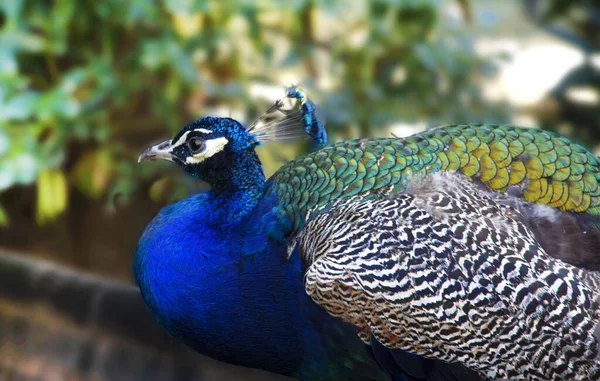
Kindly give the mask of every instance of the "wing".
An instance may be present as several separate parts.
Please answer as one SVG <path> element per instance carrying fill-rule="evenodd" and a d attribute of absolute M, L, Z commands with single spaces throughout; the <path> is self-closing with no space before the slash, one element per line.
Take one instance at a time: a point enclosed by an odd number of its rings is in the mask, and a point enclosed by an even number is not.
<path fill-rule="evenodd" d="M 490 193 L 464 176 L 446 173 L 429 176 L 419 181 L 409 182 L 403 193 L 339 199 L 325 206 L 309 220 L 293 241 L 306 264 L 305 289 L 312 299 L 331 314 L 355 325 L 361 338 L 375 349 L 380 345 L 388 349 L 399 367 L 406 370 L 406 352 L 452 364 L 462 364 L 490 379 L 503 378 L 558 379 L 597 379 L 600 375 L 599 343 L 593 333 L 600 318 L 597 300 L 598 275 L 551 258 L 537 241 L 518 208 L 508 202 L 509 198 Z M 415 366 L 408 373 L 427 376 L 427 368 Z"/>
<path fill-rule="evenodd" d="M 508 126 L 497 126 L 471 124 L 445 126 L 405 138 L 351 140 L 330 145 L 284 165 L 268 182 L 265 192 L 275 196 L 280 204 L 284 236 L 294 235 L 303 227 L 308 213 L 330 204 L 340 198 L 378 193 L 402 192 L 410 179 L 442 171 L 459 172 L 484 184 L 488 190 L 511 195 L 515 199 L 546 206 L 571 214 L 577 220 L 573 226 L 583 232 L 600 228 L 600 159 L 580 146 L 562 137 L 545 131 Z M 597 247 L 586 251 L 592 258 L 578 253 L 579 259 L 564 255 L 564 259 L 600 270 Z"/>

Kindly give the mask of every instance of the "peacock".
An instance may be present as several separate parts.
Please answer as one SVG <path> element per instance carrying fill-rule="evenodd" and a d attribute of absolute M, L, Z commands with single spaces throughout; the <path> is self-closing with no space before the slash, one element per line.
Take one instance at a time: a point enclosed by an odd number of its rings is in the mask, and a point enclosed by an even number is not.
<path fill-rule="evenodd" d="M 247 127 L 230 118 L 204 117 L 184 127 L 175 137 L 145 150 L 138 160 L 162 159 L 174 162 L 192 176 L 211 185 L 210 189 L 163 208 L 147 227 L 137 245 L 133 274 L 149 309 L 168 333 L 200 353 L 229 363 L 266 370 L 303 380 L 432 380 L 465 381 L 505 379 L 550 380 L 600 380 L 600 303 L 600 258 L 600 159 L 579 145 L 551 132 L 508 125 L 468 124 L 443 126 L 404 138 L 353 139 L 326 145 L 327 136 L 313 106 L 301 91 L 293 88 L 262 117 Z M 312 151 L 285 164 L 267 180 L 255 149 L 262 142 L 299 137 L 299 131 L 310 138 Z M 298 102 L 286 110 L 284 100 Z"/>

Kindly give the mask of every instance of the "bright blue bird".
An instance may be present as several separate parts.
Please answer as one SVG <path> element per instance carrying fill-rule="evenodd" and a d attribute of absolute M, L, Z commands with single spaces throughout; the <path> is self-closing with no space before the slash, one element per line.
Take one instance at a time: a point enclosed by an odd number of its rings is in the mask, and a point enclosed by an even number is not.
<path fill-rule="evenodd" d="M 203 118 L 183 128 L 175 137 L 146 149 L 139 160 L 162 159 L 174 162 L 192 176 L 209 184 L 211 189 L 164 208 L 147 227 L 138 244 L 134 266 L 136 280 L 151 312 L 171 335 L 201 353 L 229 363 L 263 369 L 304 380 L 429 380 L 468 381 L 509 378 L 542 379 L 594 379 L 600 376 L 597 324 L 600 320 L 598 274 L 566 263 L 597 269 L 597 250 L 600 245 L 600 160 L 581 147 L 551 133 L 508 126 L 468 125 L 444 127 L 406 138 L 353 140 L 322 147 L 327 138 L 310 102 L 298 91 L 290 88 L 288 95 L 248 128 L 230 118 Z M 255 149 L 259 142 L 299 137 L 297 127 L 313 139 L 314 151 L 287 164 L 266 181 Z M 299 101 L 296 109 L 286 109 L 285 101 Z"/>

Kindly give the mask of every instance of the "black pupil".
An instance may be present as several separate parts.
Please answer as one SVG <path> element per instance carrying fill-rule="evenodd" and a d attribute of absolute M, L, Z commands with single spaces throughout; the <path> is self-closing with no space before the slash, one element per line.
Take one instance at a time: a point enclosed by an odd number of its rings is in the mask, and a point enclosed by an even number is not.
<path fill-rule="evenodd" d="M 191 151 L 193 152 L 197 152 L 203 149 L 203 141 L 199 139 L 193 138 L 195 139 L 191 139 L 188 144 Z"/>

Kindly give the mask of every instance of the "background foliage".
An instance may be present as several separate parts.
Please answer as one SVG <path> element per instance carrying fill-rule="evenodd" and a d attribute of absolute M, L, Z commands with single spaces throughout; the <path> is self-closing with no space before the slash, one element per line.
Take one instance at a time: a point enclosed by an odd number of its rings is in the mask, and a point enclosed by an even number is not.
<path fill-rule="evenodd" d="M 540 104 L 538 117 L 545 128 L 557 130 L 582 141 L 584 145 L 591 146 L 600 141 L 600 62 L 600 2 L 580 0 L 574 1 L 554 0 L 550 1 L 532 0 L 526 0 L 524 9 L 529 19 L 546 32 L 555 36 L 567 42 L 581 51 L 584 55 L 583 62 L 568 72 L 551 91 L 546 100 Z M 579 97 L 573 97 L 573 92 L 584 91 L 592 96 L 582 101 Z"/>
<path fill-rule="evenodd" d="M 6 246 L 44 253 L 78 266 L 127 277 L 135 243 L 141 230 L 160 206 L 184 196 L 196 186 L 169 165 L 136 165 L 136 157 L 147 144 L 172 135 L 183 125 L 203 115 L 231 115 L 247 123 L 267 108 L 287 84 L 301 84 L 320 107 L 332 138 L 388 134 L 392 124 L 422 122 L 429 126 L 470 121 L 507 122 L 512 111 L 508 105 L 484 99 L 481 84 L 495 72 L 504 55 L 477 55 L 474 46 L 474 29 L 486 28 L 473 20 L 472 1 L 390 0 L 346 2 L 334 0 L 248 1 L 105 0 L 59 0 L 47 1 L 13 0 L 0 2 L 0 225 L 0 241 Z M 539 25 L 546 27 L 557 21 L 573 27 L 560 37 L 581 35 L 581 20 L 565 19 L 565 9 L 598 9 L 584 2 L 547 2 L 525 1 L 523 10 Z M 455 22 L 439 22 L 450 2 L 459 14 Z M 588 54 L 598 49 L 598 40 L 583 35 Z M 562 111 L 545 119 L 549 126 L 569 116 Z M 277 165 L 267 158 L 269 171 Z M 598 17 L 590 22 L 598 30 Z"/>

